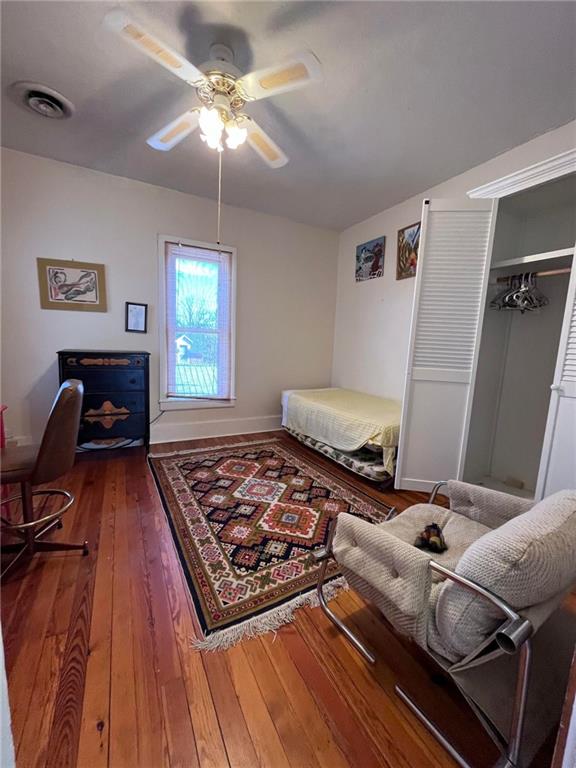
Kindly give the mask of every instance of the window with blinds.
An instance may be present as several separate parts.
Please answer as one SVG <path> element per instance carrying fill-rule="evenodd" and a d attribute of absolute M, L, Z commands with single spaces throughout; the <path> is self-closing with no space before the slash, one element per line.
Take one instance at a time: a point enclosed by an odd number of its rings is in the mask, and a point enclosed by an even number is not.
<path fill-rule="evenodd" d="M 232 253 L 215 247 L 166 242 L 165 247 L 166 373 L 166 397 L 171 398 L 230 400 L 234 398 L 233 355 L 234 332 L 233 320 L 234 274 Z"/>

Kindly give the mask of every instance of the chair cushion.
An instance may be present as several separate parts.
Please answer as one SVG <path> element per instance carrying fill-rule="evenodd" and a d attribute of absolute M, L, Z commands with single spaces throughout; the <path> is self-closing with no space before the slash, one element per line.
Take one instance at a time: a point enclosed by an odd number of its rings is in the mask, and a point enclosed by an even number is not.
<path fill-rule="evenodd" d="M 445 508 L 432 504 L 423 503 L 411 506 L 390 521 L 379 524 L 383 529 L 407 543 L 413 545 L 418 535 L 428 524 L 435 523 L 441 527 L 448 549 L 441 553 L 431 553 L 432 559 L 448 568 L 453 570 L 464 553 L 474 541 L 491 530 L 488 527 L 478 522 Z M 434 579 L 443 578 L 434 573 Z"/>
<path fill-rule="evenodd" d="M 445 646 L 442 636 L 441 636 L 436 623 L 436 610 L 439 597 L 444 586 L 444 582 L 438 582 L 433 584 L 431 589 L 428 608 L 427 633 L 426 643 L 429 649 L 440 656 L 439 661 L 446 660 L 453 662 L 458 661 L 461 657 Z"/>
<path fill-rule="evenodd" d="M 484 535 L 473 543 L 462 556 L 456 567 L 456 572 L 484 586 L 502 598 L 518 611 L 544 602 L 568 590 L 576 580 L 576 489 L 559 492 L 537 503 L 529 510 Z M 436 626 L 449 658 L 462 658 L 471 652 L 497 628 L 504 618 L 501 613 L 483 598 L 452 582 L 446 582 L 442 587 L 436 603 Z"/>
<path fill-rule="evenodd" d="M 36 462 L 38 451 L 38 446 L 20 446 L 8 445 L 0 450 L 0 480 L 1 484 L 19 483 L 27 480 L 31 478 Z"/>

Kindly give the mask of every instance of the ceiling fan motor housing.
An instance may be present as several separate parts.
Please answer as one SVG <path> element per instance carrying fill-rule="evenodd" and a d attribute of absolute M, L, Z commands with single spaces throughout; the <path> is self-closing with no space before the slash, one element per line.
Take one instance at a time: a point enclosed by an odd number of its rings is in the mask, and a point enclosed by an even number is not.
<path fill-rule="evenodd" d="M 231 48 L 223 44 L 217 43 L 212 45 L 211 44 L 209 51 L 211 60 L 232 63 L 234 62 L 234 54 Z"/>
<path fill-rule="evenodd" d="M 209 108 L 214 107 L 228 114 L 236 115 L 244 106 L 247 101 L 239 91 L 236 84 L 236 76 L 225 73 L 219 65 L 212 65 L 212 69 L 206 72 L 206 80 L 196 88 L 197 92 L 199 98 L 203 105 Z"/>
<path fill-rule="evenodd" d="M 238 79 L 242 74 L 240 70 L 234 65 L 234 53 L 228 46 L 219 43 L 211 45 L 209 50 L 210 60 L 200 65 L 199 68 L 206 76 L 213 72 L 218 72 L 234 80 Z"/>
<path fill-rule="evenodd" d="M 234 116 L 233 111 L 230 104 L 230 99 L 226 95 L 222 94 L 215 94 L 213 102 L 213 108 L 217 109 L 220 113 L 225 123 Z"/>

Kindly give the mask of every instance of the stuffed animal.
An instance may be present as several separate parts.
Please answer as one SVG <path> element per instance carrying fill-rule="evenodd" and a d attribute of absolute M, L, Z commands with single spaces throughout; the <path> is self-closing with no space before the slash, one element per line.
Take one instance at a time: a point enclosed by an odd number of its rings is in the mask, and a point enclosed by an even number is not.
<path fill-rule="evenodd" d="M 442 531 L 439 525 L 434 523 L 425 527 L 425 528 L 417 537 L 413 545 L 420 549 L 425 549 L 435 553 L 441 553 L 448 549 Z"/>

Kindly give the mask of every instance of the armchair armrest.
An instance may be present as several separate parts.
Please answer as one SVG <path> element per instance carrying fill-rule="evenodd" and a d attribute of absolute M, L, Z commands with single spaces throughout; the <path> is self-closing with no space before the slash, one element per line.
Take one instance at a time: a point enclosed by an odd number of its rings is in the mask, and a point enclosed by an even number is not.
<path fill-rule="evenodd" d="M 385 525 L 376 525 L 342 512 L 338 517 L 332 549 L 335 558 L 351 586 L 377 605 L 388 620 L 397 630 L 412 637 L 425 648 L 428 611 L 432 576 L 430 566 L 432 555 L 416 548 L 385 531 Z"/>
<path fill-rule="evenodd" d="M 504 600 L 481 585 L 441 565 L 434 561 L 430 561 L 430 569 L 438 573 L 480 596 L 492 604 L 497 610 L 501 612 L 505 620 L 495 633 L 495 640 L 503 651 L 510 654 L 514 653 L 529 639 L 533 632 L 532 624 L 527 618 L 523 617 Z"/>
<path fill-rule="evenodd" d="M 533 499 L 527 499 L 489 489 L 485 487 L 453 480 L 447 482 L 448 489 L 447 494 L 450 500 L 450 507 L 453 511 L 485 525 L 493 529 L 497 528 L 515 517 L 531 509 L 535 503 Z"/>

